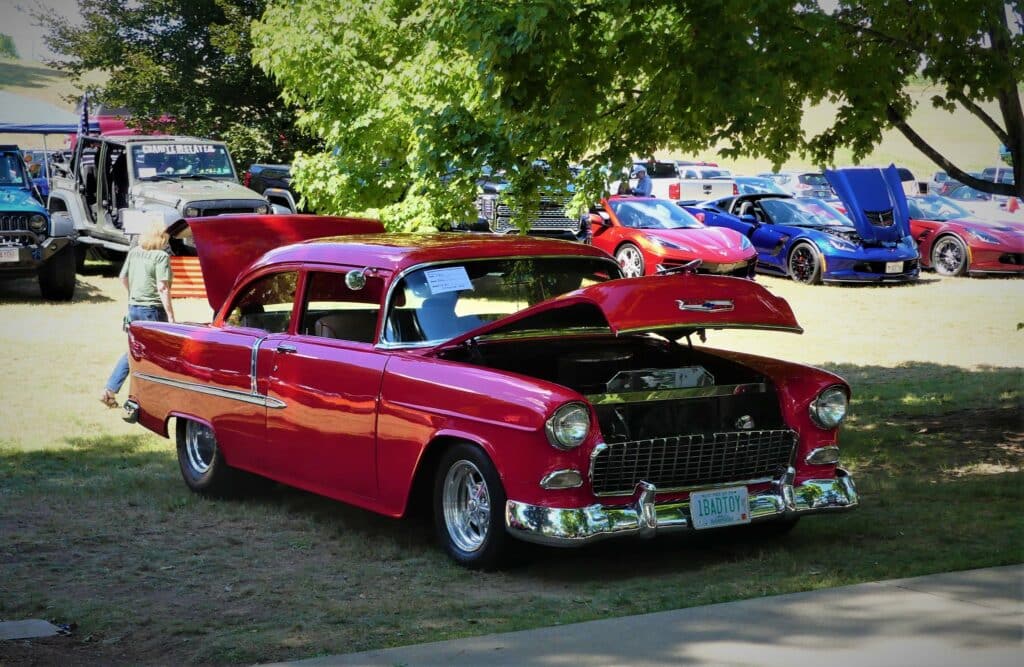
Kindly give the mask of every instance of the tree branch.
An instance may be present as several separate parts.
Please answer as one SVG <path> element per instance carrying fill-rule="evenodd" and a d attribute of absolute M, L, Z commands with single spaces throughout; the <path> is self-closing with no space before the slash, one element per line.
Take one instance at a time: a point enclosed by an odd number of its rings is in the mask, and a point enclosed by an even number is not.
<path fill-rule="evenodd" d="M 914 146 L 947 172 L 952 177 L 964 184 L 983 192 L 1008 196 L 1020 196 L 1024 193 L 1018 192 L 1018 186 L 989 181 L 972 176 L 955 165 L 930 145 L 908 125 L 902 115 L 891 103 L 887 108 L 887 115 L 889 120 Z"/>
<path fill-rule="evenodd" d="M 1010 142 L 1008 134 L 987 112 L 974 102 L 961 93 L 957 92 L 950 95 L 951 97 L 976 116 L 996 135 L 1003 144 L 1008 145 Z"/>

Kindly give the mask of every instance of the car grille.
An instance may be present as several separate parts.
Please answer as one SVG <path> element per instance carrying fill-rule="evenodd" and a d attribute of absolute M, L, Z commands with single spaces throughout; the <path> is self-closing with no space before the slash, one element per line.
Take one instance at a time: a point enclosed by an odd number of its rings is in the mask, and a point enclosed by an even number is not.
<path fill-rule="evenodd" d="M 865 273 L 886 274 L 886 262 L 859 262 L 854 265 L 854 271 Z M 912 272 L 918 268 L 918 260 L 908 260 L 903 262 L 903 268 L 902 273 Z M 892 275 L 900 275 L 898 274 L 889 274 Z"/>
<path fill-rule="evenodd" d="M 199 212 L 199 217 L 205 217 L 226 214 L 238 214 L 255 213 L 257 208 L 261 206 L 267 206 L 264 202 L 249 200 L 216 200 L 214 201 L 207 201 L 193 202 L 188 204 L 183 208 L 196 208 Z"/>
<path fill-rule="evenodd" d="M 999 262 L 1005 264 L 1019 265 L 1024 265 L 1024 254 L 1018 253 L 1009 253 L 999 256 Z"/>
<path fill-rule="evenodd" d="M 595 495 L 630 495 L 638 482 L 645 481 L 655 485 L 659 491 L 673 491 L 708 485 L 776 478 L 788 468 L 798 437 L 793 430 L 781 429 L 672 436 L 610 444 L 596 450 L 591 467 L 592 488 Z"/>
<path fill-rule="evenodd" d="M 531 219 L 530 230 L 567 230 L 575 233 L 580 228 L 580 220 L 566 217 L 565 208 L 569 201 L 569 197 L 562 198 L 542 198 L 536 218 Z M 516 226 L 512 223 L 511 218 L 514 212 L 512 208 L 506 204 L 500 202 L 497 206 L 497 213 L 494 231 L 501 233 L 516 230 Z"/>
<path fill-rule="evenodd" d="M 0 213 L 0 233 L 12 231 L 28 231 L 29 214 L 10 214 Z"/>

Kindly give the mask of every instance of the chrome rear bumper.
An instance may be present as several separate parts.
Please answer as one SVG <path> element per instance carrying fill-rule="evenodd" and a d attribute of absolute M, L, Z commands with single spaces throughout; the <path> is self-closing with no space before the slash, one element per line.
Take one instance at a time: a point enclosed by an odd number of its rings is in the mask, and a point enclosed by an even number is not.
<path fill-rule="evenodd" d="M 637 486 L 632 502 L 623 506 L 606 506 L 597 504 L 582 508 L 551 508 L 507 500 L 505 515 L 506 527 L 511 535 L 525 541 L 554 546 L 577 546 L 607 538 L 621 536 L 653 537 L 656 533 L 694 530 L 691 524 L 689 501 L 655 504 L 655 486 L 641 481 Z M 835 479 L 809 480 L 797 486 L 792 485 L 792 470 L 769 489 L 749 496 L 750 514 L 752 522 L 799 517 L 805 514 L 853 509 L 860 502 L 851 475 L 845 470 L 837 467 Z"/>

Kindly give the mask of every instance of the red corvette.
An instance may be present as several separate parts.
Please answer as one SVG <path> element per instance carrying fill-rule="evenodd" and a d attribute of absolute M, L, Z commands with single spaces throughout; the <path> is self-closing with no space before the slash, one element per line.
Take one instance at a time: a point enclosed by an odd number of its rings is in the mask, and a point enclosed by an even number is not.
<path fill-rule="evenodd" d="M 937 195 L 908 197 L 911 233 L 918 245 L 922 266 L 933 268 L 940 275 L 956 276 L 974 273 L 995 273 L 1024 274 L 1024 221 L 992 221 L 979 218 L 953 200 Z"/>
<path fill-rule="evenodd" d="M 297 215 L 206 218 L 188 221 L 215 315 L 212 324 L 133 322 L 130 327 L 131 389 L 125 417 L 165 436 L 175 433 L 180 471 L 189 489 L 219 496 L 266 477 L 396 518 L 416 507 L 432 507 L 438 539 L 452 558 L 469 567 L 497 565 L 513 539 L 571 547 L 604 538 L 757 523 L 782 533 L 804 515 L 853 508 L 859 501 L 851 476 L 839 466 L 837 431 L 846 413 L 850 387 L 832 373 L 786 362 L 703 347 L 704 331 L 723 327 L 801 331 L 787 303 L 748 279 L 682 274 L 621 280 L 619 265 L 597 248 L 535 238 L 463 234 L 385 235 L 375 221 Z"/>
<path fill-rule="evenodd" d="M 651 275 L 684 265 L 695 260 L 702 260 L 697 272 L 753 278 L 756 267 L 757 251 L 746 237 L 731 229 L 708 227 L 672 201 L 648 197 L 614 196 L 603 200 L 600 207 L 590 215 L 593 245 L 616 257 L 626 278 Z"/>

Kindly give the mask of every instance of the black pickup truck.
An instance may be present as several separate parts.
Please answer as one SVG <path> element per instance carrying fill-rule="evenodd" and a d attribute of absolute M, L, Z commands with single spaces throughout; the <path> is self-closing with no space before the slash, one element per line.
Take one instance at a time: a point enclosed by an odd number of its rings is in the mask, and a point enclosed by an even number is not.
<path fill-rule="evenodd" d="M 252 164 L 243 176 L 243 185 L 264 196 L 270 203 L 286 207 L 293 211 L 297 210 L 297 203 L 301 196 L 291 187 L 291 165 L 285 164 L 274 165 L 268 164 Z"/>

